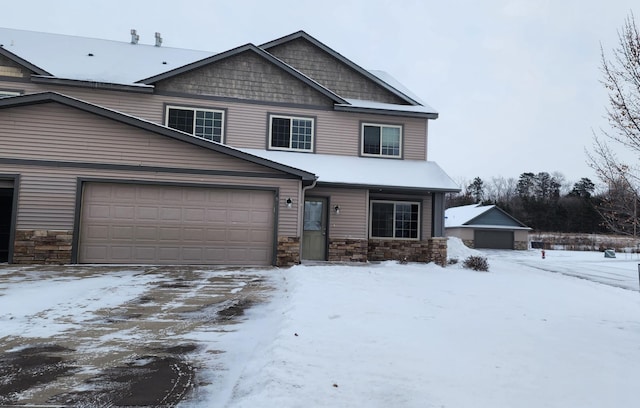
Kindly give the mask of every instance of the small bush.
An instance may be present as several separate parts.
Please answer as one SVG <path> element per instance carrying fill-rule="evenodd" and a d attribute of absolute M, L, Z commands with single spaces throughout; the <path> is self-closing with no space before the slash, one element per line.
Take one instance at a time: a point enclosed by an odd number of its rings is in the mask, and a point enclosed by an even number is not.
<path fill-rule="evenodd" d="M 458 263 L 460 261 L 456 258 L 451 258 L 449 259 L 448 260 L 448 265 L 454 265 Z"/>
<path fill-rule="evenodd" d="M 463 265 L 465 268 L 470 269 L 477 271 L 488 271 L 489 267 L 488 263 L 487 258 L 480 256 L 470 256 L 465 259 Z"/>

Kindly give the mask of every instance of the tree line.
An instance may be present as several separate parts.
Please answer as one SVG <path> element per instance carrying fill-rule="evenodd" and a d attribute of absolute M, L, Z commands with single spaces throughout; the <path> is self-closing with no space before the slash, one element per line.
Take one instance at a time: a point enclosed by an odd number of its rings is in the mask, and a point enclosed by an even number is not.
<path fill-rule="evenodd" d="M 558 173 L 551 174 L 547 172 L 524 172 L 517 178 L 494 177 L 486 181 L 478 177 L 466 184 L 460 193 L 447 195 L 447 208 L 478 203 L 485 205 L 495 204 L 520 221 L 537 231 L 589 233 L 600 233 L 613 232 L 605 221 L 606 205 L 610 200 L 610 191 L 596 192 L 596 185 L 588 178 L 583 178 L 572 185 L 566 182 L 564 176 Z"/>

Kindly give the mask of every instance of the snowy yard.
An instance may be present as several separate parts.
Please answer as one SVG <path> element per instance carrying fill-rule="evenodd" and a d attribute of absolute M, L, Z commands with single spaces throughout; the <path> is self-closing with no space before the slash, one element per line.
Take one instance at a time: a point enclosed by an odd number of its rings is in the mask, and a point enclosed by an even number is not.
<path fill-rule="evenodd" d="M 457 265 L 444 268 L 431 265 L 385 263 L 374 265 L 301 265 L 289 269 L 252 272 L 251 279 L 265 279 L 271 289 L 270 300 L 247 309 L 241 322 L 212 329 L 201 324 L 172 335 L 177 343 L 198 345 L 196 352 L 186 356 L 197 369 L 194 390 L 178 405 L 182 407 L 637 407 L 640 378 L 640 294 L 638 290 L 638 259 L 619 255 L 617 259 L 604 259 L 601 253 L 547 251 L 544 261 L 538 251 L 486 251 L 490 265 L 489 273 L 466 270 Z M 18 336 L 57 336 L 80 322 L 94 321 L 98 306 L 91 306 L 92 295 L 72 299 L 51 295 L 45 311 L 11 293 L 26 293 L 37 298 L 38 291 L 47 292 L 46 281 L 27 281 L 15 277 L 0 283 L 0 345 Z M 134 274 L 131 287 L 122 284 L 125 272 L 94 279 L 86 287 L 94 294 L 108 293 L 109 299 L 94 303 L 111 308 L 145 294 L 144 285 L 159 277 Z M 452 244 L 450 253 L 461 261 L 473 251 Z M 239 294 L 245 285 L 239 282 L 229 288 Z M 140 333 L 128 332 L 139 343 L 146 338 Z M 175 301 L 185 302 L 188 291 Z M 64 312 L 53 314 L 52 306 Z M 72 285 L 70 277 L 63 285 Z"/>

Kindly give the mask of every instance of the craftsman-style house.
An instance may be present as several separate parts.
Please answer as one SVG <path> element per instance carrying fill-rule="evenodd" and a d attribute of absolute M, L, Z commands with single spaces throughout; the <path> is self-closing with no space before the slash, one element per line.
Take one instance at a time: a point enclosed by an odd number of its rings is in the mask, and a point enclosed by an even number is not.
<path fill-rule="evenodd" d="M 459 189 L 436 164 L 427 160 L 427 123 L 438 114 L 385 73 L 364 69 L 302 31 L 259 46 L 248 44 L 219 54 L 164 47 L 158 33 L 155 46 L 140 44 L 134 29 L 129 43 L 0 28 L 0 263 L 125 263 L 253 265 L 291 265 L 305 260 L 370 261 L 398 259 L 444 263 L 446 256 L 443 194 Z"/>

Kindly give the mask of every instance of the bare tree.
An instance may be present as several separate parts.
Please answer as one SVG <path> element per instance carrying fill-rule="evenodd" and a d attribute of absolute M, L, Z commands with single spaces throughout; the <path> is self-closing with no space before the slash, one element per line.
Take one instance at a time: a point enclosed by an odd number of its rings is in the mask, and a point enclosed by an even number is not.
<path fill-rule="evenodd" d="M 611 231 L 636 234 L 638 193 L 640 182 L 638 167 L 622 162 L 611 146 L 619 147 L 626 153 L 631 153 L 636 159 L 640 158 L 640 35 L 632 12 L 626 19 L 622 28 L 618 33 L 618 46 L 612 50 L 609 58 L 601 46 L 601 69 L 603 76 L 602 82 L 608 93 L 609 106 L 606 111 L 606 116 L 611 127 L 609 131 L 601 130 L 602 137 L 594 136 L 593 151 L 587 153 L 589 164 L 607 187 L 607 196 L 600 211 Z"/>

